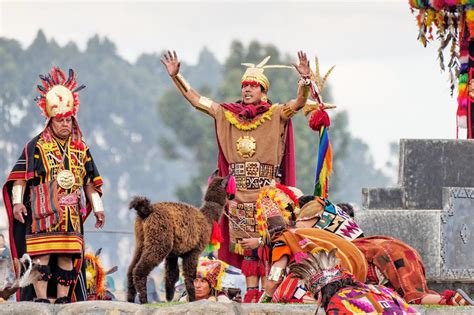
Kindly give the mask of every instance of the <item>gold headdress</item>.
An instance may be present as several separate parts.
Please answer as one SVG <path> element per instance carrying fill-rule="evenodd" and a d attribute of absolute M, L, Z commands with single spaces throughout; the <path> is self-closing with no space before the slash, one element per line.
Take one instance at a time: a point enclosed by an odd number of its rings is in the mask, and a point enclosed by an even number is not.
<path fill-rule="evenodd" d="M 265 92 L 269 91 L 270 84 L 268 79 L 264 73 L 264 69 L 271 68 L 291 68 L 293 67 L 282 65 L 265 65 L 272 56 L 266 56 L 260 63 L 256 65 L 251 63 L 242 63 L 241 65 L 248 67 L 243 75 L 241 80 L 241 84 L 248 83 L 257 83 L 263 87 Z"/>
<path fill-rule="evenodd" d="M 83 85 L 77 87 L 77 83 L 74 71 L 69 68 L 69 75 L 67 79 L 63 71 L 58 68 L 60 67 L 53 67 L 50 74 L 44 76 L 40 74 L 41 84 L 37 85 L 37 88 L 40 94 L 35 100 L 42 111 L 44 116 L 48 118 L 54 117 L 59 118 L 71 116 L 75 116 L 79 108 L 79 91 L 86 87 Z"/>

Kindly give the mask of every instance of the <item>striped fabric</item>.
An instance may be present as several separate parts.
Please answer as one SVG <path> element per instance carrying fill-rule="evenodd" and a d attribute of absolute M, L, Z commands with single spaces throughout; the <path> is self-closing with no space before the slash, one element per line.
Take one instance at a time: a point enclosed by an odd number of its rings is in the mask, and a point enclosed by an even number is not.
<path fill-rule="evenodd" d="M 35 234 L 27 235 L 26 240 L 27 253 L 32 256 L 57 253 L 68 254 L 81 254 L 84 243 L 82 234 L 73 232 L 69 233 L 47 233 Z"/>
<path fill-rule="evenodd" d="M 32 228 L 32 232 L 35 233 L 47 230 L 59 222 L 59 215 L 60 207 L 58 203 L 57 185 L 56 181 L 51 181 L 46 183 L 31 187 L 31 195 L 32 221 L 33 219 Z"/>

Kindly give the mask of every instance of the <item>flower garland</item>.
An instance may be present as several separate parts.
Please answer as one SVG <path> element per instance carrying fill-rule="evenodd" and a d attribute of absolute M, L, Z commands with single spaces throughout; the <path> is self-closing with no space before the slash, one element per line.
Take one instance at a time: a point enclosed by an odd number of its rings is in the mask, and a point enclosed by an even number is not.
<path fill-rule="evenodd" d="M 271 120 L 272 113 L 276 106 L 274 105 L 273 105 L 264 113 L 257 118 L 251 121 L 247 121 L 240 119 L 240 117 L 236 114 L 232 113 L 231 111 L 225 110 L 224 112 L 226 120 L 234 126 L 240 130 L 245 131 L 255 130 L 256 129 L 267 120 Z"/>

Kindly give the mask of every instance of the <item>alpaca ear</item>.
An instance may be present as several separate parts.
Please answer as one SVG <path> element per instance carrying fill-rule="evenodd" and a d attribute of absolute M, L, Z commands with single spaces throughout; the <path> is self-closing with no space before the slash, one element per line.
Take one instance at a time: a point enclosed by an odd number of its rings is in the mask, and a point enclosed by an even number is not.
<path fill-rule="evenodd" d="M 210 185 L 210 184 L 214 178 L 218 175 L 218 169 L 216 169 L 208 178 L 208 185 Z"/>
<path fill-rule="evenodd" d="M 227 176 L 222 180 L 221 185 L 223 188 L 226 188 L 229 181 L 229 175 Z"/>

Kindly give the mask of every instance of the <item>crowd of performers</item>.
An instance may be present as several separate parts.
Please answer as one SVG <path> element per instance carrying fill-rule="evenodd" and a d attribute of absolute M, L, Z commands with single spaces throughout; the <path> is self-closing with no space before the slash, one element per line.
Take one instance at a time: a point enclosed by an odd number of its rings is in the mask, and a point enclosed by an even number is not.
<path fill-rule="evenodd" d="M 235 179 L 237 192 L 234 200 L 229 201 L 220 226 L 222 237 L 217 260 L 200 260 L 194 284 L 197 299 L 231 301 L 221 287 L 221 279 L 228 264 L 241 269 L 246 278 L 247 290 L 242 302 L 279 302 L 290 303 L 317 302 L 327 310 L 407 312 L 414 311 L 405 303 L 452 305 L 467 305 L 471 301 L 463 291 L 445 291 L 442 295 L 428 289 L 420 256 L 412 247 L 398 240 L 383 236 L 364 237 L 363 232 L 346 210 L 351 208 L 347 205 L 334 205 L 327 198 L 327 178 L 331 164 L 327 158 L 331 152 L 326 133 L 329 122 L 320 94 L 327 76 L 320 78 L 318 69 L 312 73 L 306 53 L 298 52 L 298 63 L 293 65 L 300 76 L 296 98 L 281 105 L 272 103 L 268 97 L 270 82 L 263 72 L 267 68 L 286 68 L 280 65 L 267 65 L 268 57 L 258 64 L 244 64 L 247 68 L 241 80 L 241 100 L 234 103 L 217 103 L 194 90 L 180 72 L 180 62 L 175 52 L 167 52 L 162 59 L 165 68 L 180 92 L 194 107 L 214 120 L 218 154 L 218 170 L 220 176 L 232 175 Z M 83 223 L 92 212 L 96 218 L 96 228 L 104 227 L 105 217 L 101 197 L 102 180 L 82 135 L 76 116 L 79 106 L 79 91 L 85 86 L 78 86 L 74 71 L 70 70 L 67 76 L 58 67 L 40 78 L 38 104 L 46 118 L 45 129 L 26 145 L 3 187 L 3 196 L 9 221 L 12 256 L 15 260 L 27 252 L 39 265 L 40 276 L 33 284 L 18 291 L 17 301 L 31 300 L 44 303 L 59 303 L 104 298 L 103 281 L 105 272 L 94 254 L 84 261 Z M 295 163 L 291 117 L 304 108 L 316 114 L 310 117 L 310 127 L 319 131 L 323 152 L 317 166 L 320 177 L 313 195 L 304 195 L 295 186 Z M 315 101 L 309 106 L 308 96 Z M 17 277 L 22 272 L 16 268 Z"/>
<path fill-rule="evenodd" d="M 192 106 L 213 118 L 215 123 L 215 135 L 219 149 L 218 158 L 219 176 L 231 174 L 235 177 L 237 189 L 235 199 L 228 203 L 227 211 L 221 222 L 223 238 L 218 254 L 220 260 L 241 269 L 246 278 L 247 289 L 243 302 L 294 302 L 299 303 L 317 300 L 327 311 L 368 312 L 415 312 L 406 304 L 470 305 L 472 301 L 462 290 L 446 291 L 441 294 L 428 289 L 421 257 L 413 248 L 399 240 L 384 236 L 364 237 L 363 232 L 354 220 L 343 209 L 350 210 L 350 206 L 345 204 L 340 207 L 327 200 L 327 178 L 331 163 L 326 157 L 332 153 L 327 137 L 329 121 L 321 95 L 327 75 L 321 80 L 317 64 L 316 73 L 311 71 L 306 53 L 298 52 L 299 63 L 293 65 L 300 76 L 297 87 L 297 97 L 282 105 L 272 104 L 268 97 L 270 83 L 264 72 L 265 68 L 280 68 L 284 66 L 267 65 L 268 57 L 258 64 L 242 64 L 248 67 L 241 80 L 241 99 L 235 103 L 218 103 L 201 95 L 191 87 L 180 72 L 180 62 L 175 52 L 168 52 L 162 57 L 162 62 L 177 88 Z M 320 151 L 317 168 L 318 176 L 314 194 L 305 196 L 295 187 L 295 168 L 291 117 L 308 105 L 308 95 L 317 103 L 306 111 L 313 112 L 309 124 L 312 129 L 320 132 Z M 304 268 L 311 265 L 309 280 L 296 276 L 304 274 Z M 287 273 L 292 268 L 299 271 L 295 274 Z M 331 253 L 333 259 L 324 253 Z M 298 270 L 298 264 L 304 264 Z"/>

